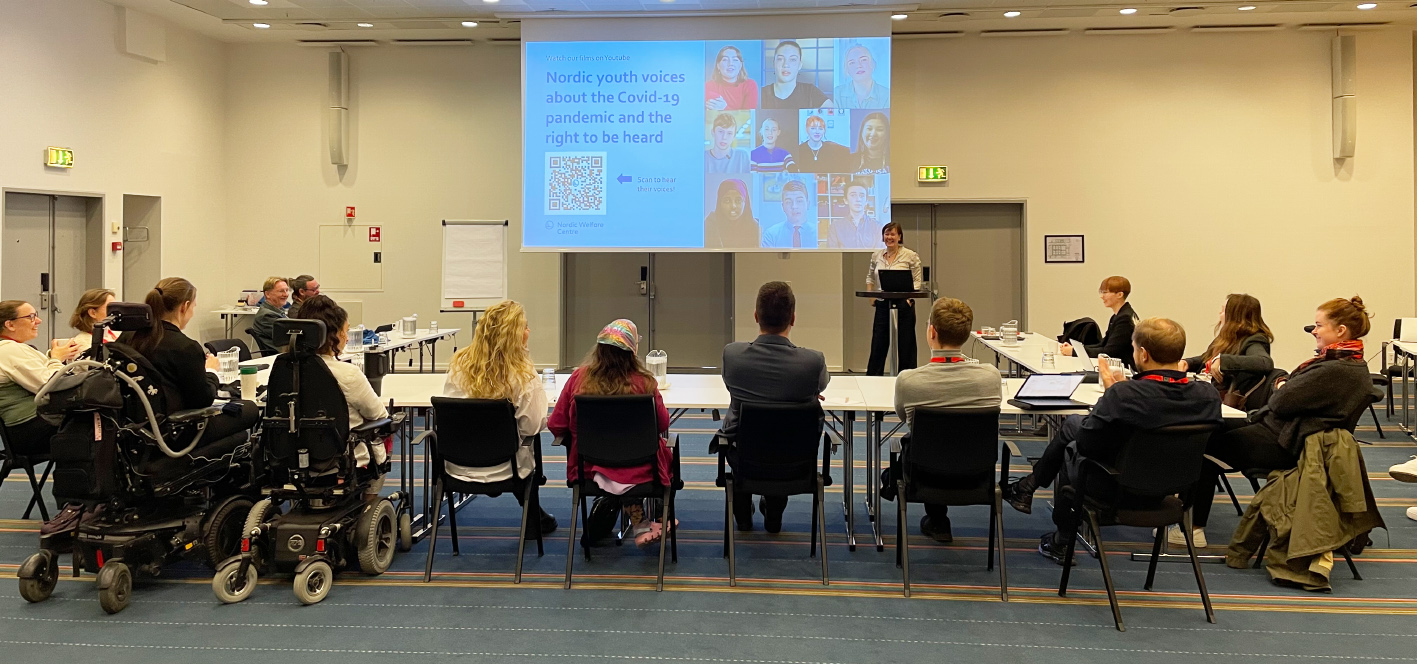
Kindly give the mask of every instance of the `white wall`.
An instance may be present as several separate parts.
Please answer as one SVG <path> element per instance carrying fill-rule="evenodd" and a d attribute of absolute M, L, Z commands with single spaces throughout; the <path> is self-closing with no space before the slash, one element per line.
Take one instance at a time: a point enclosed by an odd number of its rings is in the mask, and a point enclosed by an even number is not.
<path fill-rule="evenodd" d="M 1412 31 L 1395 29 L 1358 35 L 1358 139 L 1356 157 L 1336 165 L 1330 151 L 1330 33 L 1289 31 L 1211 35 L 1075 36 L 1024 39 L 895 40 L 893 169 L 902 175 L 923 164 L 949 164 L 951 183 L 941 189 L 916 184 L 911 177 L 892 177 L 893 200 L 1027 199 L 1027 320 L 1036 331 L 1055 333 L 1062 321 L 1088 314 L 1106 322 L 1094 294 L 1101 279 L 1115 273 L 1131 278 L 1138 314 L 1174 317 L 1190 331 L 1191 351 L 1202 350 L 1227 292 L 1249 292 L 1259 297 L 1278 339 L 1275 350 L 1281 364 L 1291 367 L 1311 351 L 1313 342 L 1301 330 L 1321 300 L 1360 293 L 1377 315 L 1376 330 L 1390 329 L 1392 317 L 1412 315 L 1414 296 Z M 1086 234 L 1086 264 L 1043 264 L 1042 242 L 1044 234 Z"/>
<path fill-rule="evenodd" d="M 224 54 L 220 43 L 168 25 L 165 62 L 154 63 L 120 53 L 117 46 L 118 8 L 96 0 L 45 0 L 44 2 L 0 2 L 0 63 L 0 188 L 102 195 L 106 225 L 121 221 L 124 193 L 162 196 L 164 220 L 164 273 L 188 277 L 199 287 L 202 306 L 225 304 L 223 268 L 228 256 L 220 232 L 226 222 L 223 174 Z M 43 150 L 50 145 L 74 148 L 76 166 L 67 172 L 43 168 Z M 121 289 L 121 256 L 107 251 L 106 285 Z M 220 330 L 214 317 L 198 322 L 209 339 Z"/>

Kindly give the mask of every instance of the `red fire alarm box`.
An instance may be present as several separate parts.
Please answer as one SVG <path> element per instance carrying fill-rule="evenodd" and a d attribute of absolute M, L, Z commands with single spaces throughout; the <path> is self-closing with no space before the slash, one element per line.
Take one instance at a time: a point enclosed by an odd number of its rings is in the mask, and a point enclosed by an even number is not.
<path fill-rule="evenodd" d="M 122 250 L 122 242 L 118 241 L 111 242 L 111 250 L 116 252 Z"/>
<path fill-rule="evenodd" d="M 370 226 L 368 232 L 369 242 L 381 242 L 381 228 L 376 226 Z"/>
<path fill-rule="evenodd" d="M 356 208 L 353 206 L 347 206 L 345 210 L 346 218 L 351 219 L 356 218 Z"/>

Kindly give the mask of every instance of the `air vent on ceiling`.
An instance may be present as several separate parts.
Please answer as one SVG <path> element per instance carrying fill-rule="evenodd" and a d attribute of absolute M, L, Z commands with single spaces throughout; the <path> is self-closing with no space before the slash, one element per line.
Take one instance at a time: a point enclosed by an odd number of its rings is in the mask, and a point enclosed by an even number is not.
<path fill-rule="evenodd" d="M 510 37 L 503 37 L 501 38 L 490 38 L 485 40 L 486 43 L 497 45 L 518 45 L 522 42 L 520 38 Z"/>
<path fill-rule="evenodd" d="M 378 41 L 371 39 L 341 40 L 337 39 L 303 39 L 296 42 L 302 46 L 316 47 L 345 46 L 378 46 Z"/>
<path fill-rule="evenodd" d="M 1082 18 L 1094 16 L 1098 13 L 1098 8 L 1050 8 L 1041 12 L 1038 16 L 1042 18 Z"/>
<path fill-rule="evenodd" d="M 295 27 L 302 29 L 325 29 L 329 27 L 328 24 L 320 22 L 296 22 Z"/>
<path fill-rule="evenodd" d="M 1333 30 L 1337 29 L 1352 30 L 1379 29 L 1392 24 L 1389 22 L 1363 22 L 1359 23 L 1318 23 L 1302 24 L 1296 27 L 1297 30 L 1310 31 Z"/>
<path fill-rule="evenodd" d="M 917 39 L 929 39 L 950 38 L 963 37 L 966 33 L 963 31 L 932 31 L 928 32 L 894 33 L 891 37 L 896 40 Z"/>
<path fill-rule="evenodd" d="M 1031 29 L 1009 30 L 985 30 L 980 32 L 980 37 L 1031 37 L 1054 36 L 1065 35 L 1069 33 L 1069 29 L 1056 28 L 1054 29 Z"/>
<path fill-rule="evenodd" d="M 966 20 L 970 18 L 970 14 L 967 12 L 948 12 L 939 14 L 938 19 L 942 21 L 955 21 Z"/>
<path fill-rule="evenodd" d="M 1190 28 L 1190 32 L 1201 33 L 1220 33 L 1243 32 L 1277 31 L 1283 29 L 1283 26 L 1279 24 L 1239 24 L 1237 25 L 1201 25 Z"/>
<path fill-rule="evenodd" d="M 449 39 L 396 39 L 391 42 L 396 45 L 407 46 L 463 46 L 475 43 L 473 39 L 461 38 L 451 38 Z"/>
<path fill-rule="evenodd" d="M 1162 34 L 1176 31 L 1174 27 L 1166 26 L 1157 26 L 1153 27 L 1119 27 L 1087 28 L 1082 32 L 1086 35 L 1133 35 Z"/>
<path fill-rule="evenodd" d="M 1173 8 L 1168 11 L 1168 14 L 1174 16 L 1184 16 L 1198 14 L 1203 12 L 1204 8 L 1196 6 L 1183 6 Z"/>

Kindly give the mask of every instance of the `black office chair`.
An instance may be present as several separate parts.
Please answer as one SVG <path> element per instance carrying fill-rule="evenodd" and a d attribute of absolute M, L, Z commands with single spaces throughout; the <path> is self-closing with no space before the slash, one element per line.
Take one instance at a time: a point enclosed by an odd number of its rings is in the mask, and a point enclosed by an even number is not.
<path fill-rule="evenodd" d="M 648 394 L 627 395 L 575 395 L 576 418 L 575 437 L 578 479 L 566 481 L 572 492 L 572 510 L 564 588 L 571 589 L 578 513 L 582 519 L 586 519 L 586 499 L 592 497 L 661 498 L 661 522 L 665 531 L 660 540 L 656 591 L 663 591 L 666 544 L 671 547 L 672 560 L 677 563 L 677 529 L 674 525 L 674 495 L 683 485 L 679 472 L 679 445 L 674 440 L 669 485 L 663 485 L 658 481 L 660 436 L 654 398 Z M 619 496 L 603 491 L 585 469 L 586 462 L 608 468 L 651 465 L 652 481 L 635 486 Z M 587 562 L 591 559 L 589 541 L 581 546 Z"/>
<path fill-rule="evenodd" d="M 514 583 L 521 581 L 528 521 L 531 517 L 539 557 L 544 555 L 543 540 L 539 516 L 539 487 L 545 483 L 539 436 L 526 438 L 533 451 L 536 466 L 525 476 L 517 464 L 517 451 L 524 441 L 518 434 L 514 404 L 505 399 L 460 399 L 434 396 L 431 403 L 434 411 L 433 434 L 428 437 L 431 463 L 434 476 L 432 530 L 425 571 L 425 582 L 430 582 L 443 500 L 449 503 L 449 521 L 454 555 L 460 555 L 454 493 L 495 497 L 505 493 L 521 493 L 522 513 Z M 445 470 L 444 461 L 471 468 L 493 467 L 506 463 L 512 468 L 513 478 L 495 482 L 471 482 L 450 476 Z"/>
<path fill-rule="evenodd" d="M 43 488 L 47 481 L 54 464 L 49 453 L 22 455 L 15 453 L 11 436 L 3 421 L 0 421 L 0 485 L 15 468 L 22 468 L 26 472 L 32 492 L 32 496 L 21 519 L 29 519 L 34 508 L 38 506 L 42 520 L 47 522 L 50 518 L 43 495 Z M 42 474 L 37 477 L 35 470 L 41 464 L 45 465 Z"/>
<path fill-rule="evenodd" d="M 262 345 L 260 339 L 255 335 L 254 328 L 247 328 L 243 331 L 257 343 L 257 350 L 252 351 L 253 357 L 265 357 L 275 355 L 279 353 L 279 349 L 273 348 L 267 348 Z"/>
<path fill-rule="evenodd" d="M 729 561 L 730 586 L 736 586 L 736 543 L 732 521 L 734 494 L 736 490 L 752 495 L 779 497 L 809 494 L 813 496 L 810 557 L 815 557 L 819 540 L 821 548 L 821 577 L 823 585 L 830 585 L 826 544 L 823 489 L 831 484 L 830 471 L 831 446 L 828 435 L 823 433 L 824 417 L 819 400 L 809 402 L 784 404 L 745 402 L 741 404 L 737 429 L 732 440 L 720 437 L 717 449 L 719 456 L 717 485 L 725 488 L 724 534 L 726 555 Z"/>
<path fill-rule="evenodd" d="M 898 460 L 892 454 L 892 467 L 899 463 L 901 475 L 897 482 L 896 500 L 898 507 L 896 547 L 897 563 L 902 569 L 904 596 L 911 597 L 907 503 L 913 502 L 955 506 L 988 505 L 990 509 L 988 540 L 988 569 L 993 570 L 996 532 L 998 537 L 998 556 L 1001 600 L 1008 602 L 1001 486 L 1006 481 L 1011 456 L 1007 446 L 999 453 L 1000 473 L 995 481 L 995 455 L 999 449 L 998 422 L 1000 408 L 956 408 L 916 407 L 914 411 L 911 433 L 905 440 Z"/>
<path fill-rule="evenodd" d="M 244 341 L 237 339 L 220 339 L 203 343 L 205 348 L 213 355 L 235 348 L 239 349 L 238 360 L 242 362 L 252 359 L 252 354 L 249 348 Z"/>
<path fill-rule="evenodd" d="M 1076 458 L 1077 475 L 1059 493 L 1071 493 L 1074 505 L 1070 520 L 1074 531 L 1081 520 L 1079 512 L 1085 513 L 1095 542 L 1116 627 L 1120 631 L 1125 631 L 1101 531 L 1106 524 L 1156 528 L 1156 533 L 1144 588 L 1150 591 L 1168 525 L 1181 525 L 1208 622 L 1215 623 L 1213 610 L 1196 553 L 1192 533 L 1190 505 L 1182 498 L 1192 493 L 1190 487 L 1200 478 L 1205 445 L 1216 427 L 1206 424 L 1173 426 L 1136 432 L 1122 447 L 1113 466 L 1088 458 Z M 1060 597 L 1066 594 L 1077 538 L 1073 537 L 1067 547 L 1059 589 Z"/>

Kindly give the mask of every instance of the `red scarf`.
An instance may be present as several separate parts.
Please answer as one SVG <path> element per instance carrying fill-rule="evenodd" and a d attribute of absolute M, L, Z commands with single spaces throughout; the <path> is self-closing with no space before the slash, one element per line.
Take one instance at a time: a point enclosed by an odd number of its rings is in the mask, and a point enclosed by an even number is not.
<path fill-rule="evenodd" d="M 1364 345 L 1361 339 L 1341 341 L 1327 345 L 1316 352 L 1316 356 L 1302 363 L 1294 370 L 1296 374 L 1316 362 L 1328 360 L 1348 360 L 1360 362 L 1364 362 Z"/>

